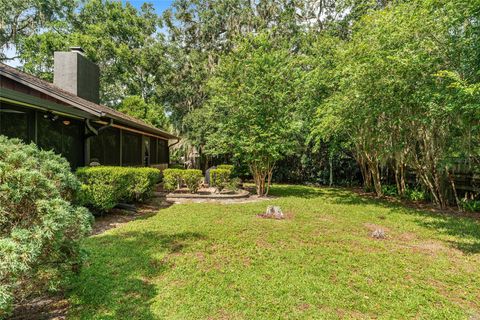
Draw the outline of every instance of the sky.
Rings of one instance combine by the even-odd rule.
[[[144,0],[122,0],[122,4],[128,2],[135,6],[137,8],[141,8],[142,4],[146,2],[153,3],[157,14],[160,14],[166,9],[170,6],[173,1],[174,0],[150,0],[152,1]]]
[[[152,1],[144,0],[121,0],[124,5],[127,2],[131,3],[134,6],[139,9],[142,5],[143,3],[148,2],[153,4],[156,12],[159,15],[171,5],[174,0],[150,0]],[[11,57],[15,55],[16,53],[15,49],[13,46],[8,49],[4,49],[7,57]],[[21,66],[21,65],[20,61],[16,60],[9,60],[5,63],[13,67],[17,67]]]

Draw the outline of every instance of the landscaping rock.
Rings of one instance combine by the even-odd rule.
[[[376,239],[386,239],[386,234],[384,230],[382,229],[377,229],[372,232],[371,237],[372,237]]]
[[[271,206],[268,206],[264,215],[263,216],[264,218],[279,219],[284,219],[285,217],[280,207],[279,206],[275,206],[269,205]]]

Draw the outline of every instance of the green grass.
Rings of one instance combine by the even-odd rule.
[[[271,192],[279,199],[255,203],[222,205],[209,203],[172,205],[151,217],[135,221],[87,240],[86,247],[89,252],[89,262],[75,282],[70,297],[72,304],[71,319],[317,319],[364,318],[468,319],[480,316],[480,224],[476,220],[426,213],[379,201],[365,199],[344,190],[311,188],[298,186],[275,186]],[[280,205],[290,218],[282,221],[257,218],[269,204]],[[368,235],[377,225],[386,228],[389,239],[375,240]]]

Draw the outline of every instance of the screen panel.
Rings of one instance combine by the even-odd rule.
[[[142,144],[142,136],[138,134],[133,133],[126,131],[122,131],[122,166],[139,166],[143,165]]]
[[[158,159],[159,163],[168,163],[169,161],[169,154],[168,141],[162,139],[158,139],[158,147],[157,145],[158,151]]]
[[[89,138],[90,142],[90,162],[97,162],[103,165],[120,165],[120,130],[116,128],[108,127],[99,132],[100,135]]]
[[[18,138],[22,140],[27,143],[34,141],[35,137],[35,111],[33,110],[10,104],[4,102],[0,102],[0,134],[6,136],[10,138]]]
[[[153,164],[157,164],[158,162],[157,142],[158,139],[154,138],[153,138],[151,138],[150,141],[150,163]]]
[[[53,150],[55,153],[60,154],[67,159],[73,168],[76,168],[84,165],[84,122],[78,120],[59,116],[42,112],[37,112],[37,145],[44,150]]]

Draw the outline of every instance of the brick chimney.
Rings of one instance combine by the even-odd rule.
[[[80,47],[71,47],[69,52],[54,52],[54,84],[59,87],[80,97],[95,103],[99,103],[99,67],[84,56],[84,50]]]

